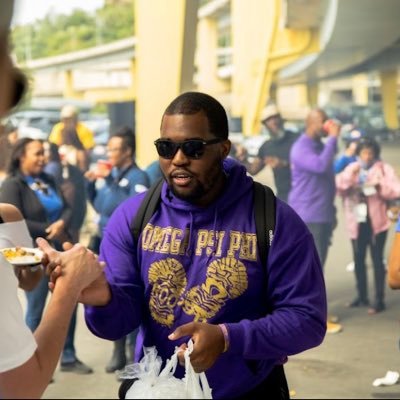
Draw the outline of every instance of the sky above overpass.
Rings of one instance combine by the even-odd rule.
[[[30,23],[42,18],[49,12],[53,12],[57,14],[70,14],[75,9],[82,9],[86,11],[93,11],[103,6],[105,0],[69,0],[65,1],[55,0],[16,0],[13,20],[13,24],[17,25]]]

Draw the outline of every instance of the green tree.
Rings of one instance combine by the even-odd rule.
[[[75,10],[69,15],[54,14],[50,13],[43,18],[30,24],[14,27],[12,34],[12,41],[17,61],[22,63],[28,60],[51,56],[79,50],[110,42],[134,35],[133,0],[131,2],[111,4],[107,3],[93,15],[82,10]]]

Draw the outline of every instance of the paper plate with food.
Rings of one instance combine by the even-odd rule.
[[[32,267],[41,264],[43,256],[43,252],[38,248],[18,247],[12,247],[0,249],[0,251],[5,258],[6,258],[9,263],[15,266],[28,266]]]

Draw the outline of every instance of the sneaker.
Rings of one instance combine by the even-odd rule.
[[[327,333],[329,333],[333,334],[338,333],[342,331],[342,325],[337,323],[333,323],[328,321],[327,324]]]
[[[64,372],[74,372],[78,374],[89,374],[93,373],[93,369],[88,366],[79,360],[77,358],[74,362],[68,363],[61,363],[60,370]]]
[[[332,323],[338,323],[339,321],[339,317],[336,315],[328,315],[327,320]]]

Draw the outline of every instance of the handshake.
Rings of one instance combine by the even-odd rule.
[[[105,263],[98,260],[98,256],[79,243],[74,245],[66,241],[63,245],[64,251],[56,251],[43,237],[36,240],[38,247],[44,252],[42,263],[49,278],[49,288],[51,292],[65,289],[69,296],[74,296],[77,301],[90,305],[104,305],[108,303],[111,297],[110,290],[104,272]]]

